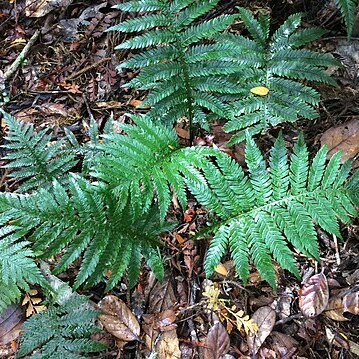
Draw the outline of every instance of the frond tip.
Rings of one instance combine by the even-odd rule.
[[[208,185],[201,185],[188,181],[188,186],[199,202],[203,204],[220,217],[220,221],[213,227],[214,235],[205,260],[205,271],[208,276],[212,274],[227,247],[233,259],[236,270],[244,282],[250,274],[250,259],[258,269],[263,279],[275,287],[276,279],[273,263],[273,259],[283,268],[299,277],[299,273],[292,250],[298,251],[319,261],[319,249],[316,232],[316,226],[341,238],[338,221],[350,222],[352,216],[357,216],[356,206],[358,206],[357,195],[359,186],[356,174],[347,180],[350,166],[348,162],[340,165],[340,154],[336,154],[326,163],[327,148],[323,147],[316,155],[310,165],[308,150],[301,134],[289,160],[282,136],[279,136],[270,152],[269,167],[254,142],[247,134],[246,143],[246,161],[249,174],[245,174],[241,167],[228,156],[222,153],[218,154],[216,160],[217,166],[208,166],[202,169]]]

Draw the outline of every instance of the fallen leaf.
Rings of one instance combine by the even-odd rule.
[[[219,322],[217,322],[211,327],[209,331],[205,342],[204,353],[203,359],[216,359],[220,357],[228,352],[230,347],[230,339],[228,334],[224,326]]]
[[[356,156],[359,152],[359,118],[355,117],[350,121],[336,127],[333,127],[328,130],[322,135],[320,140],[322,145],[327,144],[328,146],[328,158],[332,156],[336,151],[343,150],[341,161],[343,162],[348,159]]]
[[[343,307],[345,312],[348,312],[354,314],[359,314],[359,291],[355,291],[357,292],[353,292],[346,294],[343,298]]]
[[[143,315],[144,322],[149,325],[151,325],[154,330],[157,330],[161,332],[175,329],[178,326],[174,323],[176,319],[176,314],[174,310],[166,310],[163,312],[151,314],[147,314]]]
[[[327,307],[324,313],[327,317],[333,320],[338,321],[348,321],[348,318],[347,318],[343,315],[344,311],[342,299],[341,297],[334,297],[329,299]]]
[[[20,328],[24,321],[25,317],[23,309],[21,305],[17,304],[14,304],[7,307],[0,315],[0,345],[6,345],[11,342],[18,338],[20,332]]]
[[[325,312],[326,316],[336,321],[349,321],[343,314],[346,312],[348,312],[355,315],[359,314],[359,291],[353,292],[349,289],[350,290],[346,289],[339,293],[335,296],[329,299],[328,305]]]
[[[269,93],[269,89],[267,87],[261,86],[257,86],[259,87],[255,87],[250,90],[251,93],[261,96],[265,96]]]
[[[257,324],[258,331],[254,333],[252,332],[248,334],[247,338],[247,342],[250,350],[254,356],[258,351],[265,340],[271,332],[275,324],[276,318],[276,314],[274,310],[268,306],[264,306],[256,310],[251,319]]]
[[[100,321],[108,332],[114,336],[119,339],[118,344],[120,347],[133,340],[137,340],[140,333],[140,326],[136,318],[131,311],[124,302],[120,299],[113,295],[108,295],[99,302],[98,305],[99,309],[104,313],[98,317]]]
[[[59,7],[66,7],[71,4],[73,0],[26,0],[25,12],[26,16],[31,17],[41,17],[47,14],[52,10]]]
[[[174,294],[174,290],[171,281],[169,277],[166,277],[163,282],[157,282],[151,291],[149,295],[149,306],[148,313],[156,313],[161,312],[165,310],[173,308],[177,301],[176,295]]]
[[[188,140],[190,139],[190,135],[189,131],[179,127],[176,127],[176,132],[178,136],[184,139]]]
[[[137,108],[137,107],[141,105],[143,101],[132,99],[130,102],[131,105]]]
[[[329,298],[329,292],[327,279],[323,272],[313,276],[304,282],[303,286],[299,292],[299,306],[303,314],[307,317],[314,317],[322,313],[327,306]]]
[[[274,349],[278,352],[280,358],[288,357],[289,359],[296,352],[299,344],[294,338],[281,332],[274,331],[271,333],[271,337],[273,344]]]
[[[157,344],[155,349],[156,353],[157,354],[156,359],[180,359],[181,357],[181,353],[179,347],[179,342],[176,330],[172,330],[170,331],[164,332],[161,336],[160,340]]]
[[[225,264],[219,263],[216,267],[214,271],[219,274],[223,276],[227,276],[228,274],[228,272],[225,266],[223,265]]]

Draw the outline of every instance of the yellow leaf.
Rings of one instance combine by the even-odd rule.
[[[267,87],[261,86],[257,86],[259,87],[255,87],[250,90],[251,93],[261,96],[265,96],[269,93],[269,89]]]
[[[228,274],[228,272],[225,266],[221,263],[219,263],[215,269],[214,271],[219,274],[224,275],[222,276],[227,276]]]

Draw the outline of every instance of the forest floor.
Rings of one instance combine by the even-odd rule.
[[[129,294],[124,283],[111,292],[122,299],[140,321],[142,342],[119,343],[108,333],[101,339],[109,343],[109,351],[101,358],[135,358],[146,357],[155,346],[159,358],[220,358],[223,354],[227,358],[359,358],[359,222],[342,226],[343,242],[337,240],[320,231],[321,263],[297,256],[303,278],[322,272],[316,280],[328,279],[330,298],[351,294],[354,299],[351,312],[330,311],[308,319],[301,313],[298,298],[302,282],[278,268],[278,286],[276,291],[260,279],[258,272],[253,271],[245,287],[235,275],[232,262],[224,260],[211,280],[204,279],[203,260],[208,243],[193,241],[190,235],[200,227],[208,213],[193,200],[182,215],[182,223],[163,238],[166,244],[166,280],[158,284],[149,272],[144,269],[137,287]],[[37,0],[0,0],[0,97],[4,110],[23,121],[34,123],[37,128],[50,127],[57,137],[62,135],[64,126],[70,128],[81,142],[88,141],[88,119],[93,116],[101,129],[111,115],[117,120],[123,120],[128,113],[135,113],[144,96],[141,92],[120,88],[135,74],[130,71],[116,72],[116,66],[129,55],[128,51],[115,51],[114,47],[123,41],[124,37],[118,33],[103,31],[128,16],[110,7],[117,1]],[[331,151],[342,149],[344,156],[354,158],[354,167],[359,167],[359,98],[358,94],[359,38],[354,38],[348,44],[340,15],[331,2],[322,0],[222,0],[215,11],[219,13],[231,13],[237,5],[245,6],[253,11],[270,10],[274,29],[289,15],[296,12],[305,12],[303,26],[319,26],[329,30],[325,37],[312,45],[318,51],[329,52],[342,61],[343,69],[329,69],[337,81],[338,87],[321,86],[317,88],[321,94],[320,117],[314,121],[302,121],[282,126],[288,147],[298,136],[299,131],[303,131],[310,150],[314,152],[325,142]],[[19,325],[24,319],[22,315],[0,322],[0,358],[14,358]],[[223,147],[227,138],[216,123],[212,133],[203,133],[198,140],[210,139],[219,147]],[[33,41],[24,61],[8,79],[4,77],[24,46]],[[260,138],[258,144],[265,153],[273,143],[274,134],[279,129],[272,129]],[[262,318],[256,338],[248,338],[245,328],[251,325],[249,318]],[[105,296],[103,284],[85,293],[96,303]],[[230,149],[231,155],[243,162],[243,149],[240,145]],[[2,191],[12,191],[5,174],[1,172],[0,183]],[[77,269],[73,267],[60,276],[62,280],[71,282]],[[0,137],[4,136],[6,124],[1,122]],[[179,137],[187,137],[186,130],[179,129]],[[220,310],[212,310],[214,301]]]

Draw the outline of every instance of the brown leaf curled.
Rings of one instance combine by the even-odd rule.
[[[108,295],[100,301],[98,305],[100,310],[105,314],[100,315],[99,319],[107,331],[113,335],[125,344],[130,341],[137,340],[140,333],[140,326],[136,318],[131,311],[124,302],[120,299],[113,295]]]

